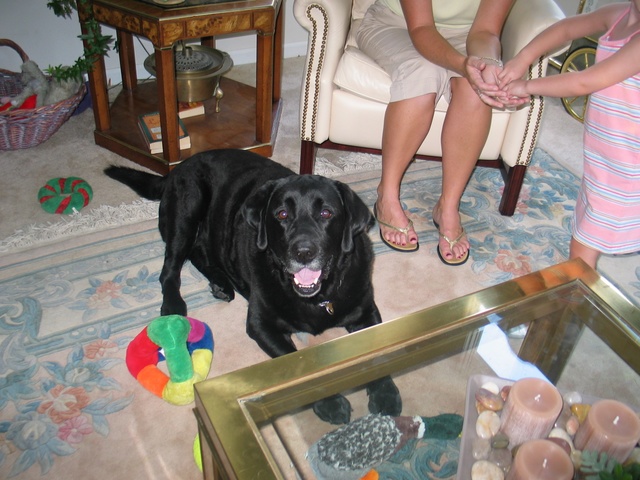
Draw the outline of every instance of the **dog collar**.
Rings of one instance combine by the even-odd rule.
[[[321,307],[325,308],[325,309],[330,315],[334,315],[334,309],[333,302],[329,301],[324,301],[317,304]]]

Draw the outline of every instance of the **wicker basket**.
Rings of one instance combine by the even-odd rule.
[[[21,110],[13,110],[0,112],[0,150],[12,150],[28,148],[38,145],[49,139],[72,114],[86,93],[86,88],[83,83],[76,94],[60,102],[33,109]],[[25,88],[21,82],[21,74],[2,69],[0,69],[0,97],[17,95]],[[15,50],[20,56],[24,64],[29,59],[25,52],[13,41],[6,39],[0,39],[0,46],[8,46]]]

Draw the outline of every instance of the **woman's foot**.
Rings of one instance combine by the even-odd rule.
[[[380,236],[383,242],[392,249],[405,252],[411,252],[415,251],[419,248],[418,237],[413,226],[413,222],[407,218],[399,202],[397,206],[391,207],[383,206],[379,200],[374,206],[374,215],[380,227]]]
[[[456,209],[451,212],[445,211],[438,202],[432,213],[433,221],[439,231],[439,237],[438,252],[443,262],[452,265],[459,265],[465,262],[468,258],[470,245],[460,221],[460,214]]]

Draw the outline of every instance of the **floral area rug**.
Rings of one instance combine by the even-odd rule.
[[[197,429],[191,406],[172,406],[148,392],[128,373],[124,360],[128,343],[158,314],[161,296],[158,280],[165,249],[157,231],[155,219],[17,253],[0,256],[0,478],[199,478],[192,448]],[[496,211],[503,183],[498,171],[477,168],[462,202],[463,223],[471,241],[471,259],[466,266],[454,269],[439,265],[435,251],[437,232],[431,221],[431,211],[440,191],[440,164],[422,161],[411,166],[403,184],[402,197],[420,236],[422,255],[435,258],[435,264],[450,276],[449,283],[471,281],[471,292],[557,263],[568,257],[569,224],[580,181],[545,153],[537,149],[515,216],[503,217]],[[202,276],[188,263],[182,273],[182,293],[195,317],[207,320],[213,330],[215,345],[211,377],[267,358],[244,334],[245,302],[241,299],[228,304],[214,301]],[[381,478],[449,478],[456,460],[456,446],[448,444],[435,449],[431,443],[427,452],[419,448],[402,462],[406,475],[398,476],[398,463],[380,469]],[[634,298],[639,296],[638,256],[623,259],[604,273]],[[378,172],[374,171],[339,177],[354,188],[369,206],[374,205]],[[374,228],[370,233],[378,259],[374,276],[378,274],[378,262],[392,258]],[[445,462],[446,468],[429,473],[409,472],[419,456],[432,466]],[[388,302],[383,293],[377,302],[383,311]],[[442,302],[443,298],[428,298],[431,305]]]

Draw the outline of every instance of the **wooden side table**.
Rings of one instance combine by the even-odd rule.
[[[196,153],[215,148],[242,148],[271,157],[281,110],[281,90],[283,47],[283,0],[253,0],[221,2],[217,0],[186,1],[180,8],[165,8],[138,0],[90,0],[93,16],[99,23],[116,28],[123,83],[122,91],[110,107],[109,103],[104,58],[98,58],[89,77],[96,127],[94,135],[96,143],[122,156],[165,175],[181,161]],[[225,78],[221,78],[221,87],[224,93],[219,114],[215,112],[214,99],[205,102],[207,113],[203,116],[192,117],[184,120],[193,145],[189,150],[180,150],[178,141],[177,94],[173,47],[178,40],[201,39],[203,44],[214,47],[216,35],[256,31],[257,37],[256,88]],[[157,78],[155,82],[138,83],[135,66],[133,34],[148,38],[154,46]],[[136,122],[139,115],[152,111],[160,111],[164,154],[150,155]],[[81,24],[87,18],[80,13]]]

